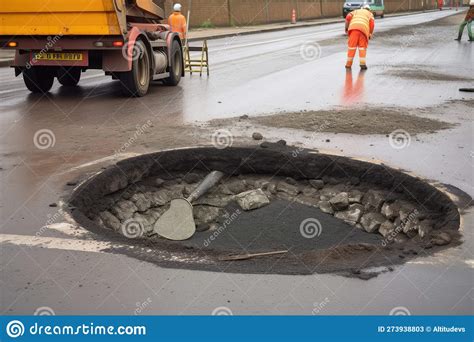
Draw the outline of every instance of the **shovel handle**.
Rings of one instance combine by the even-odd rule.
[[[220,181],[224,175],[225,174],[219,171],[212,171],[198,186],[191,194],[187,199],[190,203],[198,199],[206,193]]]

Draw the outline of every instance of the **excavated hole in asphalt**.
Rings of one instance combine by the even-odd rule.
[[[388,167],[278,144],[263,143],[259,148],[196,148],[160,152],[124,160],[96,175],[80,186],[68,199],[72,216],[83,226],[115,242],[117,246],[110,252],[121,253],[167,267],[246,273],[306,274],[330,272],[367,279],[415,257],[423,257],[441,249],[459,244],[460,217],[456,206],[447,195],[422,180]],[[212,169],[226,173],[224,179],[202,198],[193,203],[197,232],[191,239],[184,241],[169,241],[153,233],[154,222],[168,209],[170,200],[187,196]],[[284,254],[259,257],[238,261],[224,261],[219,259],[228,255],[269,252],[288,249]]]

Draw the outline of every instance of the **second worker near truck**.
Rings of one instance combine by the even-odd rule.
[[[185,39],[187,34],[187,24],[185,16],[181,13],[182,9],[182,8],[181,4],[177,3],[173,5],[173,13],[169,16],[168,21],[169,26],[170,24],[171,30],[172,32],[176,32],[179,33],[181,39]]]
[[[361,9],[355,10],[350,13],[346,16],[345,30],[348,35],[348,50],[346,68],[349,69],[352,67],[354,57],[358,48],[359,50],[360,66],[362,70],[367,70],[366,58],[368,43],[372,36],[375,25],[374,17],[372,13],[369,5],[364,5]]]

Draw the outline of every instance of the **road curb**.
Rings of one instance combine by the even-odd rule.
[[[0,60],[0,67],[8,67],[12,64],[14,60],[12,59],[3,59],[5,60]]]
[[[254,34],[270,32],[281,31],[300,28],[318,26],[327,25],[337,23],[343,23],[344,19],[342,17],[338,17],[332,20],[323,22],[307,22],[303,24],[291,25],[290,24],[280,27],[264,28],[251,31],[241,32],[236,33],[218,34],[214,35],[191,38],[188,39],[189,42],[206,40],[210,40],[224,38]],[[412,12],[397,13],[386,15],[385,18],[406,16],[425,13],[436,12],[439,10],[435,9],[433,10],[418,11]]]

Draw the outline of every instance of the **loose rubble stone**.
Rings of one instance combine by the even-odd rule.
[[[137,193],[133,195],[130,200],[135,204],[138,209],[138,211],[143,212],[147,210],[151,207],[151,200],[147,196],[142,193]]]
[[[222,212],[222,209],[214,207],[206,206],[202,205],[198,205],[193,207],[193,212],[196,225],[197,226],[205,225],[209,225],[211,223],[216,221]],[[200,227],[201,230],[204,227]]]
[[[161,190],[156,192],[150,193],[152,206],[156,207],[157,206],[161,206],[165,205],[173,199],[172,194],[170,191],[166,190]]]
[[[344,210],[349,206],[349,202],[348,195],[346,192],[341,192],[334,197],[329,200],[331,201],[329,201],[335,211],[340,211]]]
[[[347,210],[343,211],[336,212],[334,216],[339,219],[343,220],[347,223],[354,225],[359,222],[360,219],[364,212],[364,208],[362,205],[358,204],[351,204]]]
[[[385,203],[382,205],[381,212],[387,219],[392,220],[393,220],[399,216],[399,213],[401,208],[399,202],[396,201],[392,203]]]
[[[379,231],[379,233],[384,237],[386,237],[392,234],[393,231],[394,233],[395,228],[394,224],[389,220],[387,220],[380,226]]]
[[[319,202],[318,198],[311,196],[307,196],[303,194],[299,194],[295,199],[295,201],[301,204],[314,207],[319,207]]]
[[[427,222],[426,221],[422,221],[418,226],[418,235],[422,238],[427,237],[432,230],[432,226]]]
[[[402,233],[400,233],[396,235],[393,239],[394,242],[399,244],[406,243],[408,241],[408,237],[404,234]]]
[[[187,184],[192,184],[200,182],[202,177],[199,175],[195,173],[189,173],[185,175],[183,179]]]
[[[223,189],[225,195],[226,194],[233,195],[241,193],[246,191],[247,189],[247,182],[244,180],[232,180],[225,184],[225,185]]]
[[[318,180],[310,180],[309,182],[311,186],[318,190],[319,190],[323,189],[324,185],[324,181],[320,179]]]
[[[303,195],[310,197],[319,198],[318,191],[318,190],[312,187],[304,187],[302,190]]]
[[[452,239],[450,235],[446,232],[440,232],[435,234],[434,234],[431,240],[431,243],[438,246],[442,246],[446,245],[450,243]]]
[[[295,186],[282,181],[278,183],[277,187],[277,191],[286,193],[289,195],[294,196],[298,195],[300,191],[299,191],[298,187]]]
[[[152,216],[154,215],[145,215],[141,213],[135,213],[133,217],[133,219],[137,221],[143,228],[146,235],[148,235],[154,232],[154,225],[157,220]]]
[[[418,212],[415,206],[412,204],[408,202],[404,201],[399,201],[400,208],[399,213],[399,217],[402,221],[411,220],[418,218]]]
[[[236,196],[237,202],[242,209],[246,211],[257,209],[267,205],[271,202],[270,201],[261,188],[256,190],[252,190],[241,193]]]
[[[156,178],[154,182],[154,185],[157,187],[162,187],[160,186],[164,185],[165,181],[164,180],[160,178]]]
[[[334,214],[334,210],[330,203],[327,201],[320,201],[318,205],[320,210],[325,213],[330,214]]]
[[[360,220],[361,224],[366,231],[370,233],[374,233],[378,231],[380,227],[386,220],[386,219],[382,214],[373,212],[371,212],[363,215]]]
[[[285,180],[285,182],[289,184],[294,186],[298,186],[299,184],[294,178],[290,177],[286,177]]]
[[[385,197],[383,193],[379,191],[374,190],[370,190],[364,195],[362,204],[363,203],[365,207],[366,211],[371,211],[380,212],[380,211],[385,200]]]
[[[262,134],[258,132],[254,132],[252,135],[252,138],[255,140],[260,141],[258,140],[263,140],[263,136]]]
[[[114,214],[122,221],[124,221],[133,217],[133,215],[138,209],[135,204],[131,201],[127,200],[124,200],[117,202],[113,209],[112,208],[113,214]]]
[[[105,226],[116,231],[120,230],[121,223],[119,219],[111,213],[108,211],[104,211],[99,214],[99,216]]]
[[[353,190],[348,193],[349,197],[348,196],[349,202],[350,204],[357,203],[362,203],[363,194],[361,191],[357,190]]]
[[[126,176],[121,174],[114,174],[111,178],[108,183],[108,193],[113,193],[117,191],[121,190],[127,187],[128,183]]]

